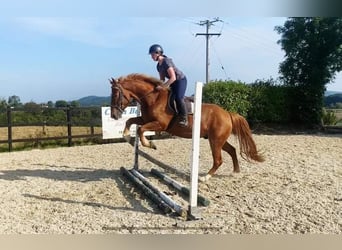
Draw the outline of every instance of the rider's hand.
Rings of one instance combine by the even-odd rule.
[[[155,90],[159,91],[163,89],[164,88],[160,85],[159,85],[155,87]]]

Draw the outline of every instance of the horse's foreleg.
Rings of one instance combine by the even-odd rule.
[[[166,126],[162,126],[158,121],[154,121],[145,124],[138,128],[138,133],[140,137],[140,140],[143,146],[151,148],[156,149],[156,145],[151,141],[150,141],[144,136],[144,132],[147,131],[152,131],[157,132],[164,131],[166,128]]]
[[[143,123],[143,121],[141,117],[131,117],[133,118],[129,118],[126,122],[125,127],[123,132],[123,136],[126,141],[130,143],[134,143],[131,141],[130,130],[131,125],[135,124],[140,125],[144,124]]]

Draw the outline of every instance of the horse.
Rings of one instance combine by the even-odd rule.
[[[111,86],[111,117],[116,120],[121,118],[125,108],[134,100],[140,104],[141,108],[141,116],[130,118],[126,121],[123,136],[128,140],[130,136],[130,127],[133,123],[138,125],[137,132],[142,146],[156,149],[155,144],[144,136],[144,131],[166,132],[172,135],[184,138],[192,138],[193,115],[188,113],[188,127],[183,127],[176,122],[176,116],[175,111],[170,108],[168,104],[168,99],[170,90],[168,88],[156,89],[156,87],[162,85],[162,81],[154,77],[143,74],[134,73],[115,79],[113,78],[109,79]],[[246,119],[237,113],[229,112],[215,104],[206,103],[202,103],[201,116],[200,137],[208,139],[212,153],[213,163],[212,167],[204,177],[200,177],[200,181],[207,181],[212,177],[223,162],[221,152],[222,149],[231,156],[233,163],[233,172],[238,173],[240,170],[235,147],[228,142],[228,137],[232,134],[236,135],[238,139],[240,147],[240,154],[242,158],[250,162],[264,162],[264,157],[258,151],[252,136],[252,132]]]

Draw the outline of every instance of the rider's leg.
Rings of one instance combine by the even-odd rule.
[[[184,101],[184,99],[175,99],[180,119],[179,124],[182,126],[187,126],[188,124],[188,120],[186,107]]]
[[[184,97],[187,85],[187,79],[185,78],[178,80],[171,85],[172,90],[175,96],[175,101],[177,106],[178,114],[180,117],[180,119],[179,124],[182,126],[186,126],[188,125],[187,112],[186,107],[184,101]]]

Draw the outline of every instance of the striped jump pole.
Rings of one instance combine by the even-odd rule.
[[[160,210],[164,212],[163,213],[167,214],[172,212],[172,210],[168,204],[166,204],[166,202],[148,187],[138,178],[129,170],[123,167],[122,166],[121,169],[120,169],[123,175],[124,175],[139,189],[156,204]]]
[[[136,128],[136,135],[134,149],[135,147],[135,156],[133,169],[127,170],[122,166],[121,171],[139,188],[155,202],[164,212],[168,212],[170,207],[180,215],[189,219],[197,219],[201,217],[200,212],[197,206],[197,202],[200,201],[204,206],[209,205],[209,201],[203,197],[199,196],[198,193],[199,155],[200,130],[202,98],[202,94],[203,82],[196,82],[196,89],[194,101],[193,128],[192,126],[192,152],[190,162],[191,171],[190,182],[190,189],[186,189],[189,195],[189,206],[187,211],[162,192],[153,186],[143,175],[138,172],[139,168],[138,160],[139,152],[138,144],[139,146],[138,124]],[[140,107],[138,105],[137,116],[140,115]],[[179,183],[173,185],[179,186],[182,189]]]
[[[187,211],[182,207],[174,201],[168,196],[159,190],[154,186],[139,172],[135,169],[132,169],[131,171],[137,178],[141,180],[143,184],[144,184],[155,193],[171,208],[178,213],[181,217],[186,218],[187,214]]]
[[[152,168],[151,171],[152,174],[159,178],[163,181],[170,186],[171,186],[183,194],[187,196],[191,195],[190,194],[190,189],[187,187],[174,180],[168,176],[166,174],[162,173],[156,169]],[[210,200],[203,196],[199,194],[197,196],[197,200],[201,205],[205,206],[209,206],[210,202]]]
[[[128,170],[122,166],[121,170],[122,174],[126,176],[130,181],[148,197],[165,213],[168,214],[173,210],[182,217],[185,218],[187,217],[187,211],[168,196],[159,190],[148,181],[139,171],[139,144],[138,125],[136,125],[135,141],[134,146],[134,164],[132,169]],[[140,104],[137,104],[137,116],[141,115],[140,114]]]

